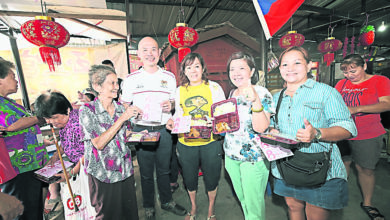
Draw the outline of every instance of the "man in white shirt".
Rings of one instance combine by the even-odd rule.
[[[146,219],[155,219],[154,198],[154,177],[153,179],[154,166],[156,169],[157,181],[161,204],[161,208],[177,215],[186,215],[187,211],[172,200],[172,195],[169,176],[170,172],[170,163],[172,151],[172,138],[165,128],[165,124],[171,116],[176,87],[176,79],[174,74],[168,71],[162,69],[157,65],[161,52],[156,41],[150,37],[145,37],[139,41],[137,54],[143,63],[143,67],[127,76],[122,85],[122,91],[121,102],[125,104],[131,104],[140,108],[143,112],[140,119],[135,120],[135,125],[133,129],[135,132],[144,130],[160,133],[160,140],[154,145],[137,145],[137,156],[140,169],[143,200],[143,206],[146,212]]]

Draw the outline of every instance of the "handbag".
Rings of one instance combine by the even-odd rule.
[[[332,146],[329,151],[320,152],[316,153],[308,153],[302,152],[297,149],[294,150],[294,155],[290,157],[284,158],[276,161],[277,167],[283,180],[288,184],[297,186],[302,187],[310,187],[319,186],[325,183],[327,177],[327,173],[330,166],[330,157],[332,150]],[[276,109],[275,118],[275,123],[277,129],[278,127],[278,113],[281,102],[283,95],[285,89],[283,89],[279,97]]]
[[[307,187],[318,186],[323,184],[326,180],[327,176],[327,172],[330,166],[330,161],[331,149],[328,153],[327,151],[316,153],[307,153],[296,150],[293,156],[283,159],[277,160],[277,166],[280,173],[286,183],[297,186]]]
[[[0,138],[0,184],[3,184],[8,181],[14,178],[17,174],[14,169],[11,163],[7,149],[3,138]]]

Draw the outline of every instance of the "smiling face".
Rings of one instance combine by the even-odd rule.
[[[185,68],[185,74],[190,82],[190,85],[193,86],[200,85],[202,82],[202,78],[203,68],[198,58],[195,58],[192,64],[188,64]]]
[[[251,85],[251,78],[254,73],[255,69],[250,69],[250,68],[247,63],[244,59],[235,59],[230,62],[229,73],[229,77],[232,83],[238,88],[243,88],[248,86]]]
[[[283,56],[281,59],[279,68],[282,78],[286,81],[288,85],[296,84],[300,85],[304,83],[308,78],[307,74],[311,68],[312,63],[311,61],[308,63],[303,54],[303,53],[297,50],[292,50],[283,54]]]
[[[365,79],[366,74],[365,70],[367,67],[367,65],[365,63],[364,66],[359,66],[355,64],[351,64],[346,67],[345,68],[343,71],[344,76],[354,84],[358,84],[366,80]]]
[[[10,94],[16,93],[18,89],[18,83],[16,79],[15,73],[11,70],[10,69],[7,75],[4,79],[0,79],[0,91],[1,95],[5,97],[9,95]]]
[[[102,98],[108,98],[113,99],[117,97],[118,92],[119,88],[118,79],[116,75],[117,74],[112,73],[108,75],[107,74],[106,78],[102,84],[100,85],[95,84],[94,87],[95,90],[99,93],[99,97]]]
[[[160,50],[157,43],[153,38],[149,37],[145,37],[139,42],[137,54],[143,63],[144,68],[156,68],[158,63],[160,54]]]

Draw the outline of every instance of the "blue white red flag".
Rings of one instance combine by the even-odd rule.
[[[252,0],[258,16],[264,31],[267,40],[271,38],[290,18],[301,5],[305,0]]]

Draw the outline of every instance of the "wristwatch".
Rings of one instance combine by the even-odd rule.
[[[321,131],[317,128],[315,128],[316,132],[315,136],[315,140],[318,141],[321,139],[322,135]]]

